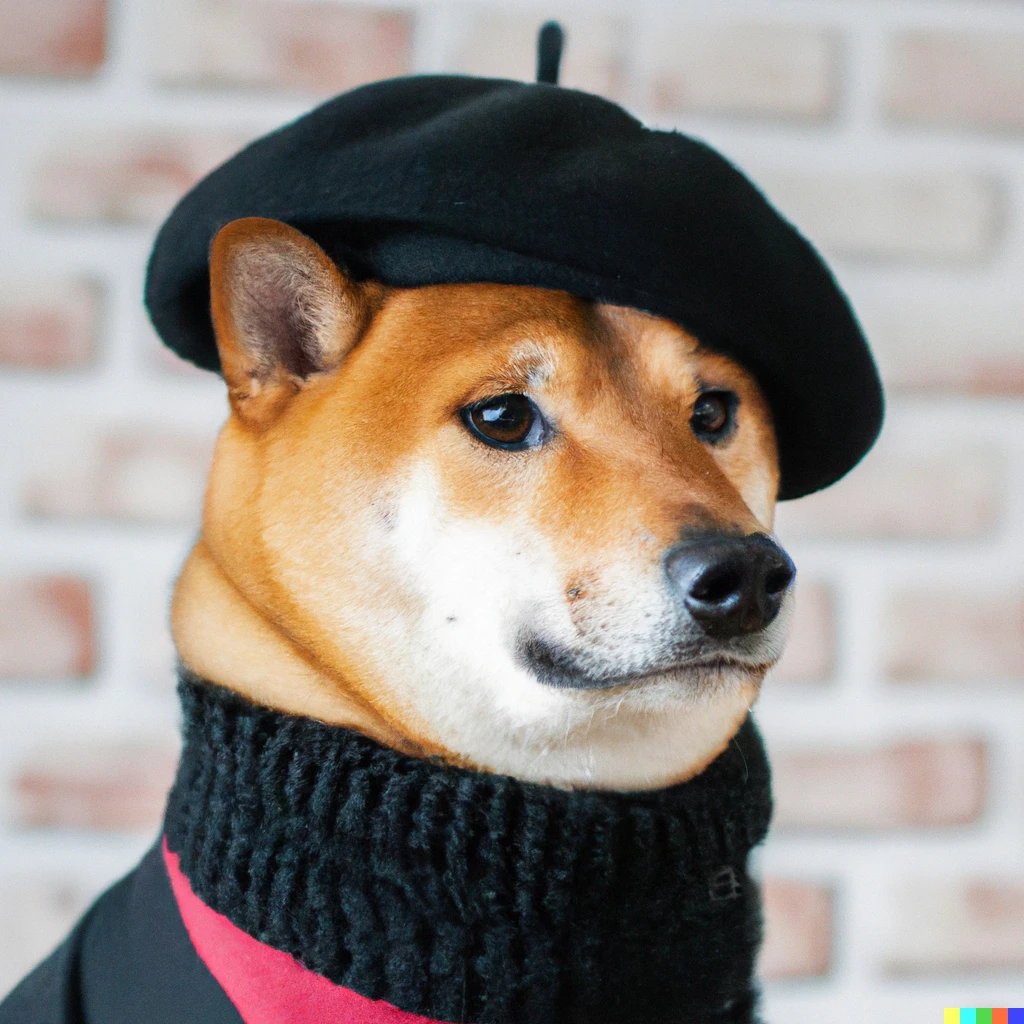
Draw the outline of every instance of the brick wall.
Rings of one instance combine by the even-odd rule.
[[[739,162],[828,253],[868,328],[890,390],[886,437],[861,468],[831,491],[782,508],[778,529],[802,570],[793,643],[758,709],[777,772],[778,823],[761,856],[770,931],[762,963],[769,1020],[844,1023],[876,1018],[935,1020],[942,1005],[1024,1004],[1024,203],[1024,10],[1007,0],[753,0],[555,3],[413,0],[369,6],[315,0],[18,0],[0,6],[0,799],[0,992],[54,942],[96,891],[129,866],[151,839],[175,755],[172,652],[164,623],[169,584],[192,536],[212,437],[225,411],[220,384],[163,353],[145,322],[139,291],[154,226],[180,192],[242,142],[302,112],[318,97],[385,74],[441,69],[530,77],[537,22],[557,15],[570,32],[563,82],[610,94],[650,121],[702,135]]]

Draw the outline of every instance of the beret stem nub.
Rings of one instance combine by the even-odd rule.
[[[558,84],[559,71],[564,39],[564,33],[558,22],[550,21],[541,26],[538,37],[537,68],[537,82],[554,85]]]

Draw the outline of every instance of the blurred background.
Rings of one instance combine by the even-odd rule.
[[[368,5],[315,0],[0,0],[0,993],[51,947],[98,891],[131,866],[154,837],[176,755],[173,653],[166,626],[169,586],[194,534],[211,444],[226,407],[221,383],[161,350],[140,303],[144,266],[157,223],[191,183],[240,146],[335,92],[380,77],[434,69],[532,79],[537,26],[558,17],[568,34],[562,82],[613,97],[648,122],[704,137],[741,165],[827,254],[865,323],[887,382],[891,408],[882,441],[861,467],[832,491],[782,507],[777,530],[801,568],[793,644],[757,709],[776,768],[777,820],[761,858],[770,931],[762,962],[769,1022],[937,1021],[943,1005],[1024,1005],[1024,6],[1005,0],[720,0],[710,3],[385,0]]]

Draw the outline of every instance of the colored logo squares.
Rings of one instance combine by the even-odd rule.
[[[945,1008],[944,1013],[943,1024],[1024,1024],[1024,1008]]]

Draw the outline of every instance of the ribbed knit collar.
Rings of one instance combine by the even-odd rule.
[[[747,854],[765,836],[771,811],[768,768],[759,735],[749,719],[723,753],[697,777],[681,785],[646,793],[566,791],[399,755],[352,731],[270,710],[194,677],[181,678],[185,746],[166,815],[166,839],[198,898],[259,941],[290,954],[307,968],[363,995],[436,1020],[482,1024],[738,1024],[753,1021],[753,967],[761,930],[759,895],[746,870]]]

